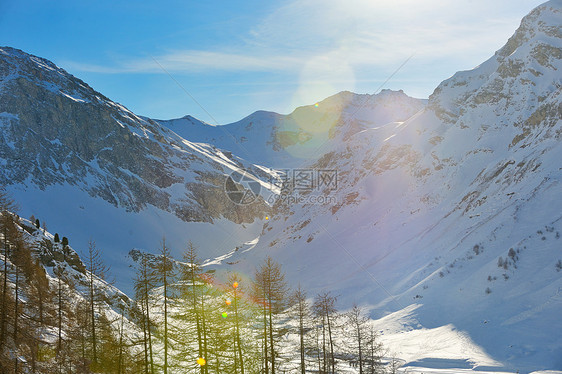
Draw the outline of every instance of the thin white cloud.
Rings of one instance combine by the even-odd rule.
[[[91,64],[68,60],[63,60],[59,62],[60,66],[63,66],[66,70],[73,71],[92,73],[113,74],[126,73],[127,69],[117,66],[110,66]]]
[[[283,70],[293,70],[295,65],[299,65],[300,61],[297,56],[284,56],[286,55],[272,56],[256,55],[240,53],[233,53],[218,51],[181,51],[159,56],[153,57],[168,70],[174,71],[195,72],[205,70],[240,71],[260,71]],[[129,62],[126,67],[128,70],[140,72],[154,70],[158,68],[152,58]]]
[[[298,52],[305,49],[325,54],[327,50],[340,50],[346,62],[353,64],[383,65],[398,62],[415,52],[418,57],[422,56],[430,58],[471,56],[483,50],[496,50],[512,34],[520,19],[531,7],[528,1],[498,0],[494,2],[480,0],[452,2],[441,0],[396,0],[392,1],[350,0],[345,2],[334,0],[298,0],[280,8],[255,27],[251,33],[255,46],[277,46],[286,50]],[[517,2],[526,4],[521,12],[507,13]]]
[[[478,0],[453,2],[442,0],[402,0],[386,1],[364,0],[298,0],[285,3],[245,32],[244,44],[237,47],[219,47],[206,50],[180,50],[153,56],[167,71],[174,73],[186,73],[224,71],[257,72],[291,72],[302,81],[312,81],[316,80],[333,81],[364,79],[354,76],[354,72],[364,66],[378,67],[391,66],[396,67],[408,56],[415,52],[416,61],[465,61],[473,58],[476,64],[499,48],[514,31],[521,17],[534,6],[527,0]],[[158,73],[162,72],[151,56],[122,61],[110,67],[76,63],[67,63],[69,67],[75,70],[104,73]]]
[[[258,55],[254,56],[249,54],[214,51],[187,50],[161,55],[123,61],[112,67],[90,64],[85,64],[69,61],[64,64],[69,68],[80,71],[102,73],[162,73],[159,63],[168,71],[173,72],[193,73],[205,71],[290,71],[301,65],[301,60],[296,56],[272,56]]]

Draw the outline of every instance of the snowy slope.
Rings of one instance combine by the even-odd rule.
[[[403,122],[391,123],[356,133],[314,164],[313,169],[337,169],[338,189],[295,190],[278,202],[255,247],[247,253],[235,253],[229,259],[231,266],[251,274],[253,267],[269,254],[280,261],[293,284],[302,283],[311,291],[334,290],[343,306],[348,306],[354,301],[370,306],[373,318],[408,310],[412,304],[420,305],[410,315],[417,323],[400,322],[403,326],[385,338],[408,363],[420,366],[443,359],[466,360],[477,366],[491,366],[494,361],[506,370],[562,369],[562,271],[555,265],[562,257],[562,206],[559,199],[561,195],[562,125],[562,1],[551,1],[530,13],[507,44],[490,59],[475,69],[458,73],[441,84],[430,98],[427,109]],[[440,347],[426,348],[436,338],[426,332],[448,327],[460,332],[461,337],[441,339]],[[395,334],[414,329],[399,339]],[[462,336],[469,337],[471,344],[463,343]],[[482,351],[467,349],[473,345]]]
[[[55,235],[42,228],[37,229],[34,223],[26,219],[19,218],[16,228],[23,234],[23,238],[32,250],[32,256],[39,260],[40,265],[45,269],[52,290],[56,289],[58,280],[56,275],[55,268],[60,268],[64,273],[63,283],[67,283],[70,287],[66,290],[71,293],[67,300],[74,308],[77,303],[87,300],[89,282],[91,274],[88,270],[87,265],[83,260],[87,257],[87,248],[81,248],[79,252],[70,245],[65,247],[59,242],[55,242]],[[104,279],[94,275],[94,288],[103,295],[99,304],[99,312],[105,315],[111,321],[115,321],[122,310],[128,311],[134,304],[133,300],[112,284],[110,279]],[[132,335],[138,331],[134,324],[126,320],[127,328]]]

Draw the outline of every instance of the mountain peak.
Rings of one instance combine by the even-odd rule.
[[[489,59],[474,69],[458,72],[440,84],[429,98],[429,107],[433,109],[439,117],[449,123],[456,122],[468,107],[487,107],[494,111],[494,116],[503,114],[505,110],[518,111],[521,122],[531,114],[530,109],[538,106],[560,86],[560,71],[562,67],[562,1],[556,0],[544,4],[536,8],[523,19],[519,27],[505,45]]]
[[[553,44],[551,38],[558,39],[562,38],[562,30],[560,25],[560,21],[562,14],[562,1],[558,0],[552,0],[533,9],[528,15],[523,18],[519,27],[514,34],[502,48],[496,52],[496,55],[507,57],[513,54],[519,48],[534,39],[543,43]]]
[[[337,93],[324,99],[313,105],[296,108],[304,108],[314,106],[327,106],[331,107],[343,105],[362,105],[377,101],[378,100],[408,99],[413,99],[401,90],[382,89],[380,92],[372,94],[360,94],[345,90]]]

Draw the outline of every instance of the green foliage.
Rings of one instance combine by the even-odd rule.
[[[46,362],[52,361],[56,356],[56,352],[54,348],[52,346],[45,344],[40,344],[37,353],[37,361]]]

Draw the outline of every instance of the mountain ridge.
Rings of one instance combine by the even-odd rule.
[[[317,152],[320,145],[328,149],[341,140],[333,138],[339,132],[344,138],[364,128],[381,126],[390,122],[403,121],[422,109],[427,101],[409,97],[402,91],[383,90],[376,94],[357,94],[347,91],[342,91],[312,105],[302,106],[287,115],[266,111],[257,111],[236,122],[219,126],[213,126],[188,116],[177,119],[157,121],[182,137],[205,143],[210,143],[235,152],[253,163],[263,163],[270,167],[282,169],[301,166],[317,158]]]

